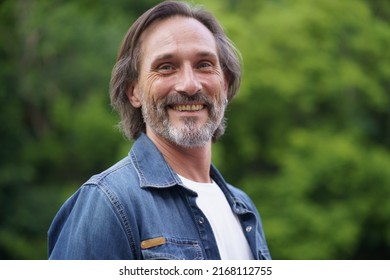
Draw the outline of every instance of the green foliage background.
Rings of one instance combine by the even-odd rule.
[[[204,5],[216,15],[231,38],[242,52],[244,73],[241,91],[228,110],[228,129],[222,140],[214,146],[213,160],[228,180],[250,194],[261,213],[269,246],[274,259],[390,259],[390,1],[348,0],[258,0],[192,1]],[[103,170],[127,154],[131,145],[116,129],[117,117],[109,105],[108,88],[110,75],[121,40],[135,18],[158,1],[117,0],[113,1],[91,0],[68,1],[62,0],[4,0],[0,5],[0,259],[46,259],[46,232],[55,214],[64,200],[92,175]]]

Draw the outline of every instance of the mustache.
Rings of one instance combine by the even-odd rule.
[[[213,100],[206,94],[202,93],[203,92],[199,92],[192,95],[179,94],[175,93],[167,95],[162,101],[161,99],[160,106],[163,107],[170,106],[178,104],[187,103],[202,103],[206,105],[208,107],[212,107],[214,104]]]

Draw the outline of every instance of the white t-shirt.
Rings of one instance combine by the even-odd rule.
[[[201,183],[190,180],[179,175],[180,178],[185,186],[198,194],[196,201],[197,205],[205,215],[209,222],[213,231],[217,243],[221,258],[227,260],[242,260],[253,259],[253,255],[244,234],[240,223],[237,216],[233,212],[224,194],[218,185],[213,181],[210,183]]]

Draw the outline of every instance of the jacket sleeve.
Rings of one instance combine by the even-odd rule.
[[[53,221],[48,233],[48,251],[49,259],[71,259],[75,260],[100,259],[134,259],[134,255],[131,246],[131,240],[123,225],[123,222],[118,212],[112,202],[102,190],[95,185],[85,185],[78,190],[75,194],[66,201],[57,214]]]

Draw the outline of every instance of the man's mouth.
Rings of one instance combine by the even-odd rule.
[[[172,106],[173,109],[177,111],[182,111],[180,112],[187,111],[191,112],[194,111],[199,111],[205,108],[205,105],[201,104],[190,104],[192,105],[186,104],[188,105],[176,105]]]

